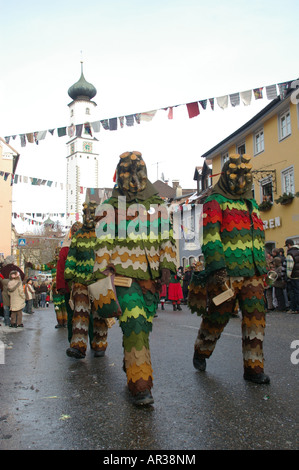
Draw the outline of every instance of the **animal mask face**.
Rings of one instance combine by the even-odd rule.
[[[82,223],[77,221],[78,222],[75,222],[72,226],[70,230],[70,234],[72,235],[77,232],[81,227],[82,229]]]
[[[96,223],[95,216],[95,212],[97,207],[97,203],[93,201],[91,201],[91,202],[83,204],[83,225],[85,228],[92,229],[94,228]]]
[[[137,151],[131,152],[126,152],[120,155],[120,161],[117,166],[117,181],[119,188],[123,191],[129,191],[134,193],[138,193],[146,188],[147,180],[147,171],[146,166],[141,153]]]
[[[229,163],[226,169],[226,176],[229,190],[232,194],[241,195],[251,189],[252,185],[252,174],[251,172],[252,168],[252,164],[250,163],[251,157],[247,155],[233,154],[229,156]]]

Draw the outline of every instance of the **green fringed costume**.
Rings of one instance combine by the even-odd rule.
[[[133,280],[131,287],[116,287],[117,297],[122,312],[119,318],[119,323],[123,332],[124,366],[127,376],[128,388],[137,401],[141,398],[140,404],[152,403],[151,389],[153,384],[153,374],[150,355],[149,336],[159,300],[160,280],[163,272],[176,272],[176,260],[175,243],[169,221],[167,210],[163,205],[163,201],[157,194],[156,190],[146,177],[142,180],[142,171],[134,171],[134,159],[140,165],[145,165],[139,152],[127,152],[120,156],[120,162],[117,168],[118,188],[114,189],[112,196],[102,207],[104,215],[97,229],[98,241],[94,270],[97,278],[109,265],[113,265],[116,275],[128,277]],[[132,186],[136,181],[141,181],[138,190]],[[126,174],[130,181],[131,185],[126,187]]]
[[[107,341],[108,328],[106,320],[100,317],[94,310],[89,297],[88,286],[95,282],[94,268],[95,254],[97,239],[95,232],[95,223],[94,219],[96,203],[92,202],[88,204],[84,204],[83,215],[83,224],[82,228],[76,231],[72,237],[71,243],[65,263],[64,278],[68,283],[71,291],[70,300],[73,312],[72,319],[72,334],[70,342],[70,348],[66,350],[68,356],[78,358],[85,358],[89,336],[91,343],[91,347],[94,351],[95,356],[100,356],[104,355],[108,344]]]
[[[244,373],[244,378],[260,383],[268,383],[269,379],[264,373],[263,343],[265,323],[265,312],[263,291],[266,266],[263,223],[260,217],[256,201],[252,197],[251,187],[252,183],[250,157],[246,156],[233,155],[223,168],[222,174],[212,193],[205,201],[203,211],[203,242],[202,249],[205,260],[205,270],[193,274],[189,288],[188,305],[192,311],[203,317],[195,344],[195,351],[193,361],[195,367],[201,370],[205,370],[205,359],[210,357],[223,330],[229,319],[234,313],[237,300],[242,313],[242,334]],[[234,290],[234,297],[217,306],[212,299],[225,290],[225,284]]]

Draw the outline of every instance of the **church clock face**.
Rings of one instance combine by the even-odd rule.
[[[86,152],[92,152],[92,143],[90,142],[83,142],[83,151]]]

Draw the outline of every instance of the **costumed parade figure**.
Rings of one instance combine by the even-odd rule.
[[[252,181],[250,157],[246,155],[231,155],[228,162],[224,164],[220,179],[214,187],[211,195],[207,198],[203,208],[203,240],[202,249],[205,260],[205,270],[193,274],[189,291],[188,304],[192,312],[202,315],[202,321],[195,344],[195,348],[193,360],[194,367],[199,370],[206,370],[206,359],[210,357],[223,330],[233,313],[236,300],[242,313],[242,344],[244,371],[244,379],[259,383],[269,383],[270,379],[264,372],[263,344],[265,324],[264,287],[264,278],[267,271],[264,246],[264,236],[263,223],[260,217],[256,201],[252,197]],[[227,300],[216,298],[223,292]]]
[[[65,264],[64,278],[68,282],[71,292],[70,301],[73,312],[72,319],[72,334],[69,347],[66,352],[68,356],[78,359],[85,359],[88,342],[88,336],[92,337],[91,346],[95,357],[100,357],[104,356],[107,347],[108,325],[107,321],[99,316],[94,309],[94,305],[90,300],[88,285],[95,283],[94,269],[96,242],[95,223],[95,213],[97,205],[94,201],[83,204],[83,226],[73,234],[67,257]]]
[[[27,262],[25,266],[35,270],[43,271],[43,272],[47,271],[51,271],[52,281],[51,287],[53,300],[54,308],[56,315],[57,323],[55,328],[67,327],[67,313],[64,295],[62,295],[57,291],[56,284],[56,276],[58,259],[59,257],[60,247],[56,247],[55,252],[55,258],[51,262],[44,264],[38,265],[40,264],[34,264]]]
[[[56,277],[56,289],[59,294],[64,297],[67,314],[67,318],[68,338],[71,342],[72,332],[72,324],[73,310],[72,310],[69,302],[70,300],[70,290],[67,282],[64,277],[65,264],[69,250],[70,245],[72,236],[82,227],[82,223],[78,221],[73,224],[64,240],[60,250],[57,264]]]
[[[150,354],[149,335],[152,330],[152,324],[159,301],[159,294],[162,284],[169,282],[170,272],[176,272],[175,262],[176,258],[175,245],[167,211],[157,191],[147,178],[146,166],[139,151],[122,153],[116,172],[116,180],[117,184],[113,191],[112,196],[102,207],[107,209],[97,229],[99,245],[96,252],[95,273],[101,273],[112,265],[115,275],[116,293],[121,312],[119,316],[119,323],[123,333],[124,367],[127,377],[127,385],[135,405],[146,405],[154,402],[151,392],[153,384],[153,373]],[[117,284],[118,277],[125,278],[132,283],[127,286],[122,286]],[[104,231],[110,228],[110,233]]]

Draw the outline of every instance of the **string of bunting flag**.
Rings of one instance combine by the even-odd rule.
[[[41,186],[54,187],[63,190],[65,186],[66,187],[68,186],[64,184],[64,183],[52,181],[51,180],[43,179],[38,178],[29,176],[25,176],[4,171],[0,170],[0,177],[3,177],[4,181],[10,181],[11,185],[19,183],[24,183],[28,184],[28,183],[35,186]]]
[[[40,178],[15,174],[7,172],[0,170],[0,177],[3,177],[4,181],[10,181],[11,185],[19,184],[21,183],[30,184],[34,186],[42,186],[61,190],[66,189],[71,189],[72,185]],[[79,186],[78,191],[79,193],[83,194],[87,187]],[[94,188],[90,188],[91,190]]]
[[[25,212],[27,213],[21,213],[13,212],[12,215],[13,218],[16,219],[20,218],[23,222],[27,221],[29,225],[33,225],[40,226],[44,225],[45,221],[36,220],[36,216],[43,219],[51,217],[54,217],[64,219],[67,214],[67,216],[74,215],[79,216],[79,214],[75,213],[31,213]],[[65,230],[69,228],[69,226],[65,225],[64,227],[63,223],[61,228]],[[53,226],[55,223],[57,222],[53,222]]]
[[[244,106],[250,106],[253,96],[255,100],[263,99],[265,93],[268,100],[272,100],[278,97],[284,99],[290,86],[293,81],[286,82],[260,87],[241,92],[234,93],[214,98],[210,98],[188,103],[175,105],[145,112],[131,114],[126,116],[122,116],[99,120],[94,122],[68,126],[33,132],[12,135],[3,137],[8,145],[11,139],[15,140],[19,135],[21,147],[25,147],[27,143],[33,143],[37,144],[46,138],[48,132],[53,136],[56,132],[58,137],[67,136],[71,138],[75,136],[81,138],[82,132],[86,135],[93,136],[92,132],[97,133],[101,129],[113,131],[126,126],[130,127],[139,124],[143,121],[147,122],[152,121],[158,111],[168,111],[168,119],[173,119],[174,115],[174,108],[181,106],[186,106],[188,117],[193,118],[199,115],[201,109],[206,110],[208,105],[214,111],[216,103],[223,110],[227,108],[229,104],[233,107],[239,106],[242,102]]]

